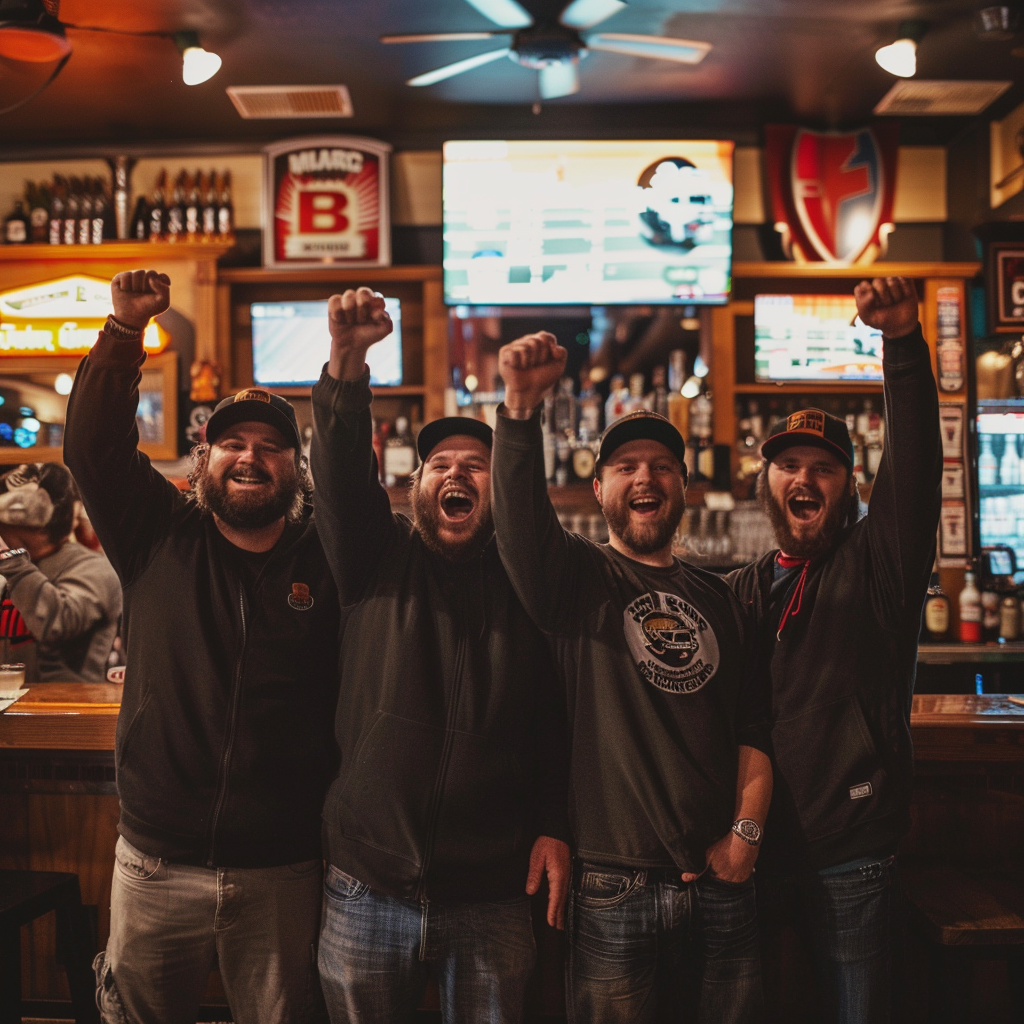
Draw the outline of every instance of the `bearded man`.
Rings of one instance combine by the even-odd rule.
[[[254,1024],[307,1022],[322,1013],[315,964],[322,882],[320,815],[323,797],[335,764],[330,726],[337,700],[338,600],[310,512],[294,409],[284,399],[253,387],[221,402],[207,424],[206,443],[196,451],[191,495],[182,495],[138,450],[136,415],[145,325],[170,305],[170,280],[153,270],[117,274],[111,286],[114,313],[80,367],[68,406],[64,456],[79,485],[91,521],[123,588],[127,666],[116,740],[117,779],[121,810],[111,896],[111,937],[96,962],[99,1005],[105,1022],[193,1024],[211,970],[217,965],[235,1021]]]
[[[909,724],[922,610],[932,566],[940,504],[941,452],[937,399],[929,349],[922,336],[913,284],[901,278],[881,278],[859,284],[854,292],[862,322],[882,332],[886,431],[882,460],[871,491],[869,514],[859,519],[852,444],[845,423],[817,409],[804,409],[773,425],[762,449],[765,461],[758,487],[780,548],[729,576],[736,593],[753,608],[760,623],[760,657],[772,677],[772,737],[775,786],[759,875],[760,921],[767,946],[783,924],[791,920],[806,938],[816,972],[824,1019],[844,1023],[889,1021],[894,973],[893,919],[899,907],[895,860],[898,842],[909,828],[913,759]]]
[[[495,430],[494,491],[497,545],[517,593],[534,621],[551,637],[567,687],[571,733],[571,809],[576,857],[569,903],[568,1011],[573,1024],[648,1024],[657,1020],[697,1019],[708,1024],[736,1024],[760,1020],[761,996],[752,872],[772,786],[765,737],[758,727],[760,697],[753,669],[753,644],[743,608],[721,579],[673,556],[673,538],[682,517],[686,482],[684,439],[668,420],[652,412],[636,412],[617,421],[602,434],[593,487],[609,527],[610,543],[601,546],[562,530],[547,493],[539,412],[544,396],[565,371],[566,351],[551,334],[541,331],[502,347],[498,360],[507,391]],[[697,962],[702,968],[698,986],[690,966]],[[688,1003],[700,1006],[696,1019],[686,1011]]]
[[[517,600],[497,554],[491,518],[490,471],[492,432],[484,422],[453,416],[424,425],[416,441],[421,460],[412,491],[413,521],[392,511],[372,448],[371,393],[365,352],[393,329],[380,295],[364,287],[329,299],[330,360],[313,390],[315,506],[326,553],[348,615],[339,673],[345,698],[335,720],[342,765],[327,797],[324,815],[328,862],[320,952],[321,978],[332,1023],[383,1024],[411,1020],[429,976],[439,984],[443,1020],[514,1024],[523,1017],[525,989],[536,958],[529,897],[548,874],[547,922],[560,927],[568,867],[564,715],[545,641]]]

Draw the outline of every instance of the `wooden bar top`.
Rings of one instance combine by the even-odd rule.
[[[75,750],[113,750],[117,717],[120,707],[122,686],[108,683],[51,683],[32,684],[29,692],[0,715],[0,749]]]

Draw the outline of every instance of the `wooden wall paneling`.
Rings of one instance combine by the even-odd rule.
[[[448,384],[448,313],[443,301],[443,287],[441,279],[431,279],[423,282],[423,383],[425,388],[424,407],[424,421],[428,422],[444,415],[444,391]]]

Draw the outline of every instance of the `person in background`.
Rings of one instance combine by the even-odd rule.
[[[760,658],[771,673],[774,792],[758,878],[760,920],[766,944],[791,920],[808,941],[827,1020],[847,1024],[889,1022],[899,902],[895,862],[897,845],[909,828],[913,765],[910,720],[922,610],[932,567],[939,514],[942,459],[936,391],[929,348],[922,336],[913,284],[901,278],[878,278],[860,283],[854,292],[861,321],[884,334],[885,447],[871,493],[869,514],[859,519],[852,443],[844,422],[817,409],[803,409],[773,424],[762,449],[765,461],[758,487],[780,548],[728,577],[736,593],[751,606],[760,623]]]
[[[323,1012],[316,969],[322,878],[321,809],[336,758],[330,732],[337,700],[337,646],[341,619],[336,590],[309,510],[309,484],[293,408],[286,400],[256,387],[220,401],[206,425],[206,442],[193,450],[192,494],[182,495],[138,450],[137,410],[144,327],[169,306],[170,280],[152,270],[116,274],[110,286],[114,311],[79,370],[68,404],[64,456],[79,485],[94,528],[124,588],[127,664],[115,753],[121,812],[111,895],[111,927],[106,951],[96,958],[98,1005],[107,1024],[193,1024],[211,969],[217,965],[236,1024],[306,1024]]]
[[[328,794],[324,812],[328,863],[320,953],[321,977],[332,1023],[388,1024],[411,1020],[429,975],[439,984],[443,1021],[510,1024],[520,1021],[536,954],[529,897],[548,874],[547,924],[560,927],[569,862],[563,703],[545,642],[515,597],[494,543],[490,504],[491,428],[479,421],[451,416],[424,425],[417,440],[421,463],[412,488],[413,521],[392,512],[372,448],[371,393],[365,353],[393,329],[382,297],[366,287],[329,299],[330,360],[313,392],[315,505],[324,547],[349,615],[340,666],[342,693],[335,726],[342,767]]]
[[[709,1024],[759,1021],[762,1007],[752,871],[772,789],[764,732],[755,727],[765,714],[753,669],[752,634],[742,607],[721,578],[688,565],[672,555],[672,542],[684,509],[686,478],[684,439],[667,419],[650,411],[633,412],[606,429],[600,442],[593,489],[608,524],[610,542],[601,546],[562,529],[547,493],[539,412],[544,396],[562,375],[567,352],[545,331],[502,347],[498,366],[507,388],[494,439],[494,518],[499,551],[523,606],[553,642],[568,688],[571,753],[571,809],[576,855],[569,905],[568,1019],[576,1024],[643,1024],[665,1019],[689,1019],[686,1004],[700,1003],[695,1019]],[[689,982],[697,956],[703,967],[699,993]]]
[[[20,464],[0,479],[0,575],[6,582],[6,592],[35,641],[35,670],[26,674],[26,681],[100,682],[105,679],[107,658],[118,627],[122,604],[120,583],[108,559],[73,540],[73,532],[79,495],[71,474],[60,464]]]

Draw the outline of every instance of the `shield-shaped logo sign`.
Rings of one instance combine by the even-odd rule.
[[[897,139],[892,130],[867,128],[845,133],[825,133],[787,126],[770,126],[766,135],[766,148],[776,225],[783,232],[797,259],[848,264],[874,259],[884,251],[886,236],[891,230]]]

